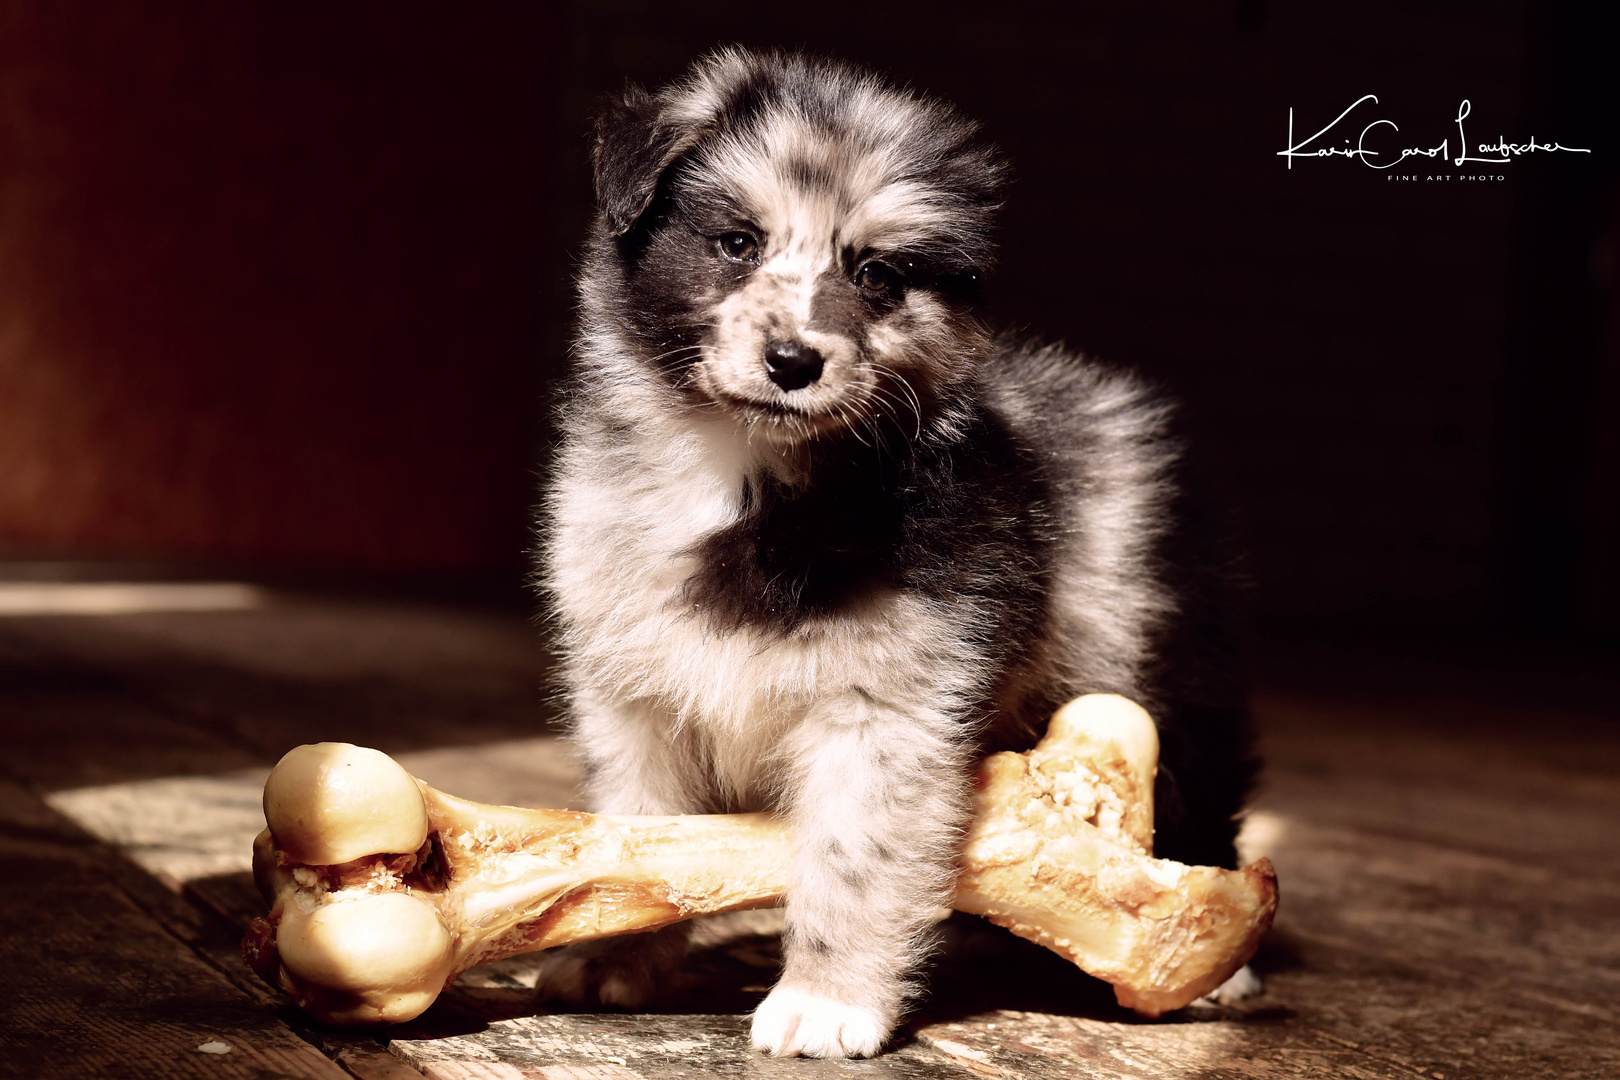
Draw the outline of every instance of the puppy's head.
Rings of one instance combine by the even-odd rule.
[[[987,334],[969,310],[978,280],[991,257],[990,223],[1004,169],[970,124],[944,105],[886,87],[867,73],[833,62],[726,50],[699,63],[687,79],[653,96],[632,88],[600,121],[595,156],[599,213],[593,266],[583,290],[588,316],[623,328],[628,344],[688,403],[732,413],[778,443],[792,445],[831,432],[929,424],[988,351]]]

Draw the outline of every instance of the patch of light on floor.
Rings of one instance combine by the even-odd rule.
[[[265,590],[250,584],[231,582],[151,583],[0,582],[0,617],[59,615],[107,616],[156,612],[197,612],[249,610],[264,607],[270,598]]]
[[[51,806],[97,838],[116,846],[145,870],[172,888],[202,878],[250,871],[253,840],[265,826],[261,797],[269,771],[267,767],[207,775],[157,778],[51,792],[44,797]],[[528,739],[402,753],[396,758],[408,771],[455,793],[482,801],[519,805],[564,807],[578,804],[579,766],[565,742],[553,735]]]
[[[251,870],[253,838],[265,827],[261,802],[267,767],[210,776],[170,777],[54,792],[44,797],[51,806],[95,836],[122,849],[129,858],[171,887],[201,878]]]

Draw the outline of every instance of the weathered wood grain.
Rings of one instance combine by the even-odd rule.
[[[113,678],[58,663],[41,662],[0,672],[0,744],[5,748],[7,771],[43,791],[104,785],[158,777],[223,774],[263,764],[263,755],[210,730],[190,717],[161,709],[128,694]]]
[[[213,1078],[282,1076],[339,1080],[347,1074],[285,1026],[273,1011],[232,985],[118,887],[117,855],[87,836],[12,783],[0,783],[0,860],[7,869],[0,887],[0,969],[7,973],[0,987],[5,1032],[0,1073],[37,1079],[157,1076]]]
[[[1462,685],[1449,697],[1267,695],[1260,713],[1269,769],[1260,800],[1278,822],[1272,854],[1284,886],[1265,1001],[1286,1004],[1294,1023],[1429,1077],[1609,1077],[1620,1073],[1620,810],[1620,729],[1611,721],[1486,700]]]
[[[706,1077],[883,1077],[898,1080],[973,1076],[943,1053],[921,1042],[910,1042],[873,1061],[824,1061],[770,1058],[749,1049],[747,1016],[723,1014],[541,1015],[493,1021],[473,1034],[454,1034],[429,1028],[393,1039],[391,1049],[435,1080],[513,1080],[531,1077],[546,1080],[695,1080]]]
[[[49,657],[63,670],[100,682],[210,732],[270,763],[299,743],[334,740],[373,746],[392,754],[529,737],[545,732],[553,715],[544,692],[549,660],[535,629],[520,617],[451,608],[373,601],[330,601],[276,593],[274,603],[256,611],[146,614],[87,619],[41,617],[7,621],[0,634]],[[126,771],[122,777],[175,775]]]
[[[1277,862],[1283,894],[1277,929],[1255,962],[1267,977],[1264,996],[1238,1007],[1197,1006],[1153,1024],[1118,1010],[1106,989],[1041,949],[955,920],[927,996],[889,1054],[870,1062],[771,1061],[747,1049],[747,1015],[777,977],[779,913],[755,912],[701,926],[682,976],[646,1014],[549,1014],[533,1000],[534,960],[522,957],[468,973],[430,1012],[389,1042],[309,1027],[239,964],[237,928],[261,906],[245,872],[262,771],[291,743],[341,737],[385,747],[434,784],[485,802],[569,805],[577,770],[538,721],[544,657],[521,618],[304,598],[255,612],[0,621],[0,768],[23,785],[4,788],[4,858],[30,875],[0,885],[0,961],[33,972],[3,991],[27,1024],[0,1056],[0,1071],[29,1075],[333,1075],[333,1061],[361,1080],[403,1080],[404,1076],[594,1078],[689,1076],[1117,1077],[1590,1078],[1620,1076],[1620,734],[1613,718],[1483,695],[1456,677],[1353,694],[1354,680],[1294,683],[1258,701],[1268,767],[1251,839]],[[201,1026],[216,1025],[234,1051],[197,1065]],[[61,820],[33,791],[129,854],[126,862]]]
[[[55,790],[44,796],[50,805],[177,890],[190,881],[251,871],[252,840],[265,826],[261,798],[269,768],[262,765],[221,774],[161,777]],[[397,760],[414,775],[474,800],[499,805],[577,807],[578,767],[571,749],[556,735],[469,747],[452,747],[401,754]],[[13,766],[35,774],[26,761]]]
[[[1388,698],[1314,697],[1297,692],[1264,694],[1257,702],[1266,767],[1261,801],[1320,825],[1341,825],[1379,834],[1427,840],[1444,847],[1495,854],[1588,877],[1620,878],[1620,861],[1613,824],[1620,814],[1620,717],[1482,700],[1464,686],[1449,697]]]
[[[962,1066],[981,1075],[1032,1080],[1071,1078],[1078,1080],[1241,1080],[1331,1076],[1407,1080],[1413,1072],[1307,1028],[1280,1034],[1244,1021],[1180,1018],[1179,1022],[1134,1028],[1122,1036],[1118,1021],[1018,1011],[999,1011],[966,1021],[921,1028],[918,1036]]]

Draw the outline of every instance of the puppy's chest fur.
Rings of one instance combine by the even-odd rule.
[[[897,557],[902,544],[906,496],[895,463],[876,458],[866,463],[833,457],[815,462],[813,474],[795,485],[762,470],[742,478],[737,513],[733,522],[697,540],[690,552],[696,567],[683,584],[683,599],[692,611],[704,615],[718,627],[735,630],[751,626],[788,635],[809,620],[857,614],[865,601],[903,584]]]
[[[915,567],[905,561],[915,502],[894,466],[829,457],[816,461],[813,481],[792,484],[761,465],[728,424],[716,423],[578,443],[562,469],[554,509],[553,575],[570,661],[619,700],[640,700],[675,723],[753,739],[777,736],[818,698],[853,690],[888,697],[934,695],[945,701],[971,693],[981,674],[969,661],[947,676],[909,661],[952,654],[961,635],[959,611],[912,588]]]

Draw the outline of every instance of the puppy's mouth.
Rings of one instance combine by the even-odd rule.
[[[814,411],[795,407],[779,400],[763,399],[740,395],[714,386],[709,392],[719,404],[751,420],[765,420],[795,427],[813,434],[835,427],[840,423],[839,418],[830,412],[819,410]]]
[[[756,399],[736,394],[723,390],[716,389],[712,392],[720,402],[736,410],[747,412],[759,412],[786,417],[809,418],[812,414],[778,401]]]

